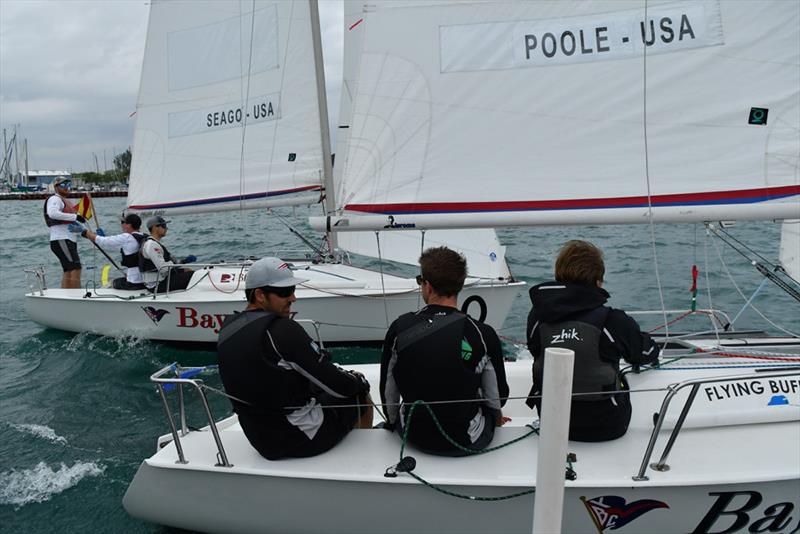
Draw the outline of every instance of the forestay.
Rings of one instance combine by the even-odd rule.
[[[336,204],[342,217],[311,219],[317,229],[329,223],[337,230],[377,228],[441,228],[536,224],[631,223],[657,221],[800,218],[800,3],[779,1],[559,1],[543,2],[478,2],[405,6],[398,2],[368,4],[362,15],[363,44],[349,140]]]
[[[152,1],[137,109],[128,208],[145,213],[168,213],[250,208],[267,205],[317,202],[323,178],[323,158],[309,6],[308,1],[208,0],[198,1]]]

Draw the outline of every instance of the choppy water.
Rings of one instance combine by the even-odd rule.
[[[41,201],[0,201],[0,468],[0,529],[6,532],[165,532],[170,530],[128,518],[120,501],[141,460],[154,451],[155,437],[168,431],[158,396],[146,380],[153,371],[175,360],[187,366],[215,362],[214,352],[188,351],[150,342],[70,334],[41,328],[26,317],[23,305],[27,285],[23,267],[46,265],[49,284],[57,287],[61,272],[49,248],[47,232],[41,218]],[[612,295],[611,305],[626,309],[660,309],[649,227],[595,227],[500,230],[500,238],[508,247],[508,261],[515,276],[532,284],[551,278],[554,255],[565,239],[587,238],[604,248],[607,264],[606,287]],[[745,301],[734,288],[727,273],[748,297],[762,280],[759,274],[731,249],[720,249],[724,265],[718,260],[718,242],[707,242],[702,227],[691,225],[669,225],[656,228],[655,243],[665,307],[685,309],[689,306],[690,268],[694,262],[701,268],[699,306],[708,307],[710,287],[714,306],[735,315]],[[230,260],[246,255],[260,256],[279,251],[302,248],[302,244],[265,213],[224,213],[174,218],[166,243],[178,254],[196,254],[201,261]],[[800,332],[800,306],[769,283],[754,301],[757,308],[783,328]],[[736,236],[771,260],[778,258],[779,227],[769,223],[739,223],[733,230]],[[524,338],[524,324],[529,305],[526,293],[521,293],[501,333],[508,339],[507,350],[515,351],[511,341]],[[95,202],[104,226],[114,231],[125,199],[100,199]],[[340,362],[376,361],[378,350],[341,348],[333,352]],[[96,272],[85,267],[105,262],[85,240],[79,244],[84,267],[84,282]],[[735,326],[777,330],[751,310],[746,310]],[[287,209],[279,212],[303,227],[308,211]],[[226,400],[211,399],[217,416],[228,412]],[[681,330],[708,326],[691,322],[679,325]],[[407,275],[416,273],[410,266],[397,269]],[[220,385],[217,377],[207,377],[210,385]]]

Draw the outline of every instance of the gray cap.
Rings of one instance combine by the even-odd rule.
[[[265,286],[278,287],[287,287],[294,286],[307,281],[307,279],[295,278],[291,269],[287,263],[276,257],[267,257],[258,260],[251,265],[246,277],[245,288],[250,289],[260,288]]]
[[[165,220],[163,217],[159,216],[155,216],[150,218],[146,221],[146,226],[148,230],[157,225],[161,224],[165,225],[169,223],[170,221]]]

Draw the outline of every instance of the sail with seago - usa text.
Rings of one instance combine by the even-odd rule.
[[[147,214],[201,212],[313,203],[319,201],[323,180],[323,153],[309,9],[308,2],[269,2],[207,1],[200,4],[178,0],[152,2],[137,110],[128,209]]]

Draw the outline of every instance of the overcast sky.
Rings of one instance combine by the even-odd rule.
[[[141,0],[103,0],[89,1],[67,0],[0,0],[0,126],[6,129],[9,141],[15,124],[21,124],[19,138],[28,138],[29,166],[30,170],[61,169],[77,172],[94,169],[93,153],[97,155],[102,171],[104,150],[108,168],[112,167],[113,153],[122,151],[132,144],[134,118],[130,116],[135,110],[145,40],[149,3]],[[341,1],[336,0],[319,0],[327,87],[331,126],[338,112],[341,78],[343,18]]]

